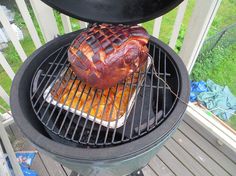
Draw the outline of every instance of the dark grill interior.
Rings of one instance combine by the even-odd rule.
[[[159,79],[157,79],[154,75],[153,65],[147,70],[138,72],[138,83],[119,83],[123,86],[129,86],[130,90],[135,89],[136,90],[133,107],[129,115],[126,114],[124,124],[120,127],[110,128],[108,122],[108,127],[96,123],[95,120],[92,121],[77,114],[63,108],[64,104],[60,107],[54,105],[46,101],[43,96],[45,91],[50,85],[54,85],[56,80],[62,80],[62,72],[67,72],[67,74],[71,79],[75,80],[70,72],[69,67],[70,66],[67,60],[67,52],[70,42],[49,55],[47,58],[42,58],[44,61],[39,67],[35,74],[31,84],[30,97],[33,108],[38,118],[44,125],[52,138],[60,142],[81,147],[101,147],[117,145],[134,140],[148,133],[159,126],[168,116],[174,107],[177,100],[170,92],[166,85]],[[151,55],[154,61],[155,68],[158,73],[158,75],[168,83],[173,91],[178,95],[180,90],[179,75],[175,66],[172,62],[172,59],[166,51],[150,40],[148,47]],[[131,97],[129,92],[128,97],[130,101]],[[118,123],[118,117],[115,122]]]

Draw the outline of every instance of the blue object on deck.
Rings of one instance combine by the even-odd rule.
[[[208,92],[208,88],[207,87],[206,82],[202,81],[197,82],[193,81],[191,81],[191,88],[190,97],[190,101],[193,102],[197,100],[197,96],[201,93],[204,92]]]
[[[32,152],[16,152],[16,156],[19,164],[20,164],[22,172],[23,172],[24,176],[38,176],[38,173],[37,175],[36,171],[30,169],[30,167],[32,164],[34,157],[35,159],[36,152],[34,151]]]
[[[31,152],[25,151],[27,152],[17,152],[15,153],[16,155],[17,160],[20,165],[22,171],[24,175],[25,176],[38,176],[37,172],[33,170],[30,169],[30,167],[32,164],[34,158],[37,152],[35,151],[29,151]],[[7,161],[9,168],[11,171],[11,175],[14,176],[15,176],[15,175],[12,168],[11,164],[8,157],[7,156]]]
[[[208,89],[208,92],[202,92],[197,95],[197,100],[198,100],[204,104],[208,109],[223,120],[227,121],[228,120],[229,120],[231,116],[235,113],[236,109],[236,98],[231,92],[228,87],[229,86],[222,86],[218,85],[211,80],[207,80],[206,84]]]

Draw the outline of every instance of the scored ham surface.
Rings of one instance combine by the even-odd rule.
[[[147,61],[148,53],[147,43],[148,43],[149,36],[145,29],[140,26],[115,25],[107,24],[101,24],[99,25],[94,25],[81,33],[76,38],[72,43],[68,51],[68,60],[71,64],[72,69],[78,78],[93,87],[99,88],[103,89],[111,87],[124,80],[128,76],[132,73],[136,71]]]

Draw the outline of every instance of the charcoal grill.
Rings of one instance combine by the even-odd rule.
[[[153,59],[153,64],[146,69],[138,72],[138,82],[133,82],[134,73],[130,83],[124,82],[116,86],[126,86],[135,91],[134,102],[129,114],[127,112],[123,125],[118,127],[112,128],[108,125],[104,126],[92,120],[77,114],[69,109],[64,109],[65,103],[60,107],[53,104],[45,99],[45,90],[49,87],[54,85],[56,80],[62,81],[66,75],[76,80],[69,68],[70,64],[67,60],[67,50],[73,40],[82,30],[80,30],[56,38],[35,51],[24,63],[14,78],[11,93],[11,108],[16,123],[28,139],[39,149],[69,168],[86,176],[88,175],[117,176],[127,175],[142,168],[148,163],[151,158],[175,130],[177,128],[186,107],[183,101],[187,102],[189,94],[189,81],[187,71],[181,59],[174,51],[161,41],[151,36],[148,45],[150,57]],[[58,4],[53,1],[45,0],[48,4],[53,3],[54,7],[63,2],[57,0]],[[116,22],[125,22],[123,18],[117,18]],[[154,67],[160,79],[154,76]],[[88,22],[101,20],[88,18]],[[115,22],[111,19],[106,19],[105,22]],[[127,98],[131,99],[130,91]],[[81,17],[80,13],[74,15]],[[173,8],[173,4],[167,8]],[[176,6],[178,1],[174,1]],[[100,95],[104,92],[100,90]],[[170,88],[175,94],[171,93]],[[116,98],[116,92],[113,97]],[[143,17],[145,19],[150,17]]]

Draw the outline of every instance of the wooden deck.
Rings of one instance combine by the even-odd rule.
[[[143,173],[147,176],[194,176],[231,176],[229,175],[236,176],[236,153],[232,152],[227,146],[223,145],[203,128],[187,116],[185,116],[184,119],[179,128],[171,138],[166,143],[145,168],[143,168]],[[71,171],[42,153],[38,153],[31,168],[37,171],[40,176],[70,176]],[[12,124],[7,130],[11,137],[15,150],[36,150],[25,139],[19,131],[15,124]]]

